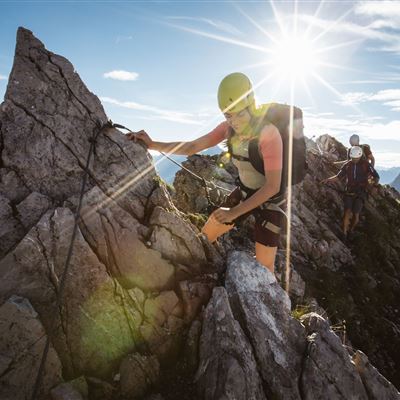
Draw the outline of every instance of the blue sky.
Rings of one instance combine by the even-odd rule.
[[[365,2],[219,1],[4,1],[0,1],[0,98],[3,99],[14,56],[16,29],[20,26],[30,29],[45,44],[46,48],[69,59],[89,89],[100,97],[109,118],[137,130],[144,129],[156,140],[189,140],[209,131],[223,120],[215,100],[219,81],[230,72],[243,71],[255,82],[258,102],[293,102],[304,110],[306,136],[329,133],[346,144],[351,133],[359,133],[363,142],[370,143],[379,167],[400,166],[400,1]]]

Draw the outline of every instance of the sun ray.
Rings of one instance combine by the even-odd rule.
[[[318,74],[317,73],[313,73],[314,78],[316,79],[323,85],[327,88],[333,93],[341,99],[343,98],[342,94],[338,91],[326,81]]]
[[[263,61],[263,62],[252,64],[244,65],[238,68],[241,70],[245,70],[257,68],[264,67],[266,66],[273,65],[273,62],[271,61]]]
[[[301,77],[300,80],[308,96],[312,103],[313,107],[316,107],[317,105],[311,92],[310,89],[307,84],[306,79],[305,81],[304,77]]]
[[[343,95],[338,91],[331,85],[319,75],[315,73],[313,73],[313,75],[321,84],[327,88],[341,100],[343,100]],[[352,105],[348,105],[356,111],[360,113],[361,115],[366,116],[365,114],[360,108],[353,104],[350,104]]]
[[[325,1],[326,0],[321,0],[315,13],[314,12],[313,18],[317,18],[318,17],[321,10],[322,10],[322,6],[324,5]],[[308,24],[308,26],[304,33],[304,37],[306,37],[307,38],[310,34],[313,27],[313,24]]]
[[[320,66],[328,67],[329,68],[338,69],[346,71],[356,72],[360,73],[365,72],[359,69],[353,68],[352,68],[337,64],[321,61],[319,61],[318,64]]]
[[[290,276],[291,268],[290,264],[291,256],[291,225],[292,203],[292,176],[291,172],[293,167],[293,130],[294,114],[295,92],[295,82],[293,76],[290,82],[290,107],[289,130],[289,145],[288,152],[289,156],[287,161],[288,165],[287,172],[288,170],[287,187],[287,207],[286,211],[287,216],[286,243],[286,256],[285,279],[285,290],[289,295],[290,287]]]
[[[354,6],[353,6],[338,18],[332,22],[329,26],[318,35],[313,38],[312,41],[314,43],[321,39],[324,36],[330,31],[340,22],[346,18],[349,14],[353,12],[354,8]]]
[[[293,21],[293,34],[296,38],[298,26],[298,1],[296,0],[294,0],[294,4]]]
[[[357,39],[346,42],[344,42],[334,45],[325,47],[320,49],[316,51],[316,54],[322,54],[327,52],[333,50],[340,48],[349,46],[354,44],[358,44],[365,40],[364,38],[360,38],[362,39]]]
[[[274,43],[277,44],[279,43],[277,39],[272,35],[269,33],[259,24],[251,17],[247,14],[240,8],[237,6],[236,5],[237,10],[246,18],[258,29],[269,39]]]
[[[169,23],[164,23],[167,25],[183,31],[213,39],[219,41],[232,44],[250,49],[259,51],[265,53],[271,53],[271,51],[267,48],[249,43],[235,39],[229,38],[228,37],[206,32],[191,28]]]
[[[271,9],[272,9],[274,15],[275,21],[276,21],[278,25],[280,30],[283,37],[287,37],[287,33],[282,22],[282,21],[276,8],[273,0],[270,0]]]

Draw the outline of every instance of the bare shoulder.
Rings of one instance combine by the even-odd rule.
[[[277,141],[281,140],[281,136],[276,126],[272,124],[266,124],[262,129],[260,135],[260,141],[266,141],[268,142],[277,140]]]

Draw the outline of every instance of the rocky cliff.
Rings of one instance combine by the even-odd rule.
[[[174,206],[156,174],[149,155],[141,145],[128,141],[117,129],[103,128],[98,135],[88,172],[89,176],[84,192],[82,210],[63,295],[62,308],[55,307],[74,224],[74,218],[91,140],[107,119],[101,104],[97,97],[88,90],[68,60],[47,50],[27,29],[19,28],[15,56],[4,101],[0,109],[1,159],[0,184],[0,319],[2,324],[0,344],[1,399],[24,399],[30,396],[46,335],[55,324],[41,395],[47,397],[49,389],[62,381],[83,376],[90,378],[95,387],[120,376],[120,391],[125,392],[129,373],[151,363],[156,380],[159,374],[159,362],[173,360],[183,339],[183,333],[208,299],[215,284],[215,268],[222,263],[216,251],[203,241],[198,231]],[[144,375],[142,384],[131,390],[132,395],[143,395],[148,377]],[[132,354],[142,356],[140,365],[130,358]]]
[[[249,254],[251,241],[244,234],[252,231],[251,221],[247,222],[244,231],[233,232],[212,247],[200,234],[202,198],[200,189],[197,203],[190,200],[196,191],[183,193],[184,185],[176,184],[178,204],[185,212],[177,209],[155,171],[150,156],[141,144],[128,141],[121,132],[106,123],[107,117],[98,98],[88,90],[69,61],[51,52],[27,29],[19,28],[14,63],[0,114],[0,399],[25,399],[31,397],[46,339],[50,337],[50,346],[37,399],[263,399],[267,398],[288,399],[363,399],[400,398],[397,390],[370,363],[364,354],[349,347],[350,342],[336,335],[331,324],[337,318],[348,318],[348,330],[353,347],[370,350],[374,361],[385,374],[399,364],[393,351],[398,344],[394,289],[398,282],[397,202],[385,187],[374,198],[383,211],[373,214],[377,224],[387,223],[385,248],[381,247],[377,233],[372,236],[378,250],[365,247],[358,253],[344,245],[337,237],[340,203],[337,193],[324,187],[317,192],[312,173],[296,193],[292,250],[291,301],[274,276],[255,262]],[[328,311],[329,320],[313,312],[294,319],[293,309],[306,299],[310,300],[307,311]],[[314,154],[315,144],[310,142],[310,165],[322,175],[321,158]],[[226,187],[232,186],[234,170],[218,170]],[[197,158],[204,173],[216,171],[210,159]],[[89,179],[84,187],[80,217],[75,219],[85,173]],[[69,265],[66,261],[76,220],[77,230]],[[376,297],[361,298],[365,285],[375,288]],[[384,335],[391,335],[392,342],[388,343],[372,330],[379,325]],[[94,145],[91,162],[86,166],[89,149]],[[317,194],[321,195],[331,207],[327,210]],[[327,139],[320,144],[329,148],[331,141]],[[367,266],[357,265],[364,256]],[[393,328],[391,334],[383,321]],[[59,306],[56,298],[63,293]],[[388,212],[394,213],[389,223]]]

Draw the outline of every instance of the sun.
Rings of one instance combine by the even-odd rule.
[[[311,41],[303,37],[293,36],[291,37],[287,37],[277,42],[271,50],[271,54],[268,58],[268,64],[274,65],[274,68],[281,76],[295,80],[299,79],[304,80],[308,77],[316,74],[319,66],[321,62],[318,57],[317,50]]]

